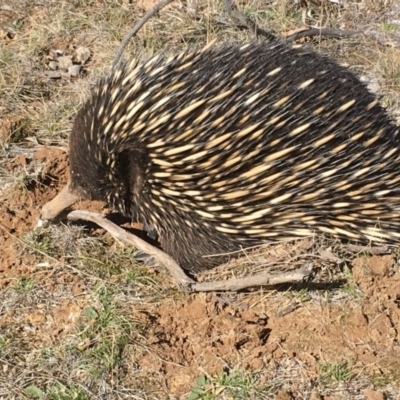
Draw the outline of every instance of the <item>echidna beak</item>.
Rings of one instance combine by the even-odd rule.
[[[44,205],[41,211],[40,216],[40,220],[50,220],[55,218],[63,211],[75,203],[80,200],[80,196],[77,195],[71,192],[69,184],[61,190],[61,191],[54,199]]]

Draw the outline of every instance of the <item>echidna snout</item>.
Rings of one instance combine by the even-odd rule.
[[[50,220],[56,218],[63,211],[74,204],[81,199],[78,194],[74,194],[70,189],[69,184],[62,189],[62,190],[56,197],[49,202],[44,205],[40,213],[40,220]]]

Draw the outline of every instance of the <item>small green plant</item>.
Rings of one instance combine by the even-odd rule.
[[[7,344],[7,342],[6,338],[2,335],[0,335],[0,355],[2,351],[6,348]]]
[[[354,373],[352,372],[348,360],[340,363],[324,363],[320,365],[320,369],[322,373],[321,378],[322,382],[345,382],[350,380],[354,377]]]
[[[290,299],[294,300],[297,302],[303,303],[307,302],[311,300],[311,297],[307,288],[303,288],[298,291],[289,291],[284,295]]]
[[[396,24],[385,21],[381,23],[381,29],[386,32],[393,32],[397,29],[397,25]]]
[[[33,279],[26,277],[20,277],[17,282],[15,286],[14,285],[14,290],[21,293],[24,292],[28,292],[32,290],[35,284],[35,282]]]
[[[361,295],[361,293],[357,285],[352,283],[348,282],[341,287],[341,290],[350,295],[354,297],[360,297]]]
[[[247,399],[256,393],[260,393],[262,388],[258,386],[256,382],[257,380],[255,376],[244,373],[241,371],[233,371],[229,373],[225,372],[218,376],[210,378],[203,375],[199,376],[196,380],[196,384],[192,389],[189,396],[189,400],[211,400],[218,399],[222,393],[227,394],[227,398],[242,399]]]
[[[303,288],[305,289],[302,289],[295,294],[295,298],[302,303],[310,301],[311,299],[310,295],[307,288]]]
[[[105,372],[110,373],[117,366],[121,359],[122,353],[129,340],[132,327],[132,323],[117,311],[114,301],[114,292],[112,288],[101,286],[95,287],[95,291],[99,304],[98,306],[89,306],[83,310],[83,321],[81,325],[81,331],[79,335],[81,342],[73,351],[78,350],[83,358],[86,369],[91,376],[98,378]]]
[[[12,127],[11,130],[8,140],[9,143],[19,143],[24,140],[27,136],[29,136],[30,131],[29,120],[25,118],[22,118],[15,122]]]
[[[44,391],[35,385],[31,385],[25,388],[25,391],[34,399],[59,400],[89,400],[89,396],[87,392],[82,389],[81,387],[76,385],[68,386],[65,385],[60,382],[56,381],[54,384],[47,386],[46,390]]]
[[[47,388],[47,399],[52,400],[89,400],[89,394],[80,387],[76,385],[66,386],[59,382],[57,382],[53,385]]]
[[[35,385],[31,385],[25,388],[26,393],[32,397],[34,399],[41,399],[45,398],[45,392]]]
[[[396,383],[400,381],[400,371],[396,372],[395,372],[383,374],[376,374],[371,377],[374,386],[378,387],[376,388],[381,388],[393,383]]]
[[[191,400],[210,400],[214,399],[214,395],[211,392],[212,387],[211,385],[211,381],[204,375],[200,375],[200,376],[196,378],[196,384],[192,389],[189,395],[188,399]]]
[[[79,259],[82,265],[82,269],[87,269],[100,278],[105,279],[113,275],[118,275],[122,273],[125,266],[124,259],[120,257],[118,253],[109,250],[107,246],[101,242],[100,242],[86,246],[82,249],[79,249]]]
[[[9,65],[14,59],[14,53],[10,50],[5,47],[3,47],[0,52],[0,71],[4,69],[8,69]]]
[[[18,20],[11,22],[10,21],[7,25],[11,28],[15,30],[18,30],[22,28],[24,24],[24,20],[22,19],[18,19]]]
[[[51,251],[55,249],[55,246],[52,239],[50,234],[45,231],[41,232],[31,231],[25,237],[25,241],[29,246],[35,250],[46,253],[51,253]]]
[[[259,393],[262,388],[257,385],[257,376],[238,370],[236,371],[232,371],[229,373],[224,373],[217,378],[216,389],[216,393],[220,393],[223,391],[230,397],[237,399],[247,399],[256,393]]]

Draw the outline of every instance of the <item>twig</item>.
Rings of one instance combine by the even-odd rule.
[[[321,29],[315,28],[297,32],[287,36],[284,40],[289,43],[297,40],[303,37],[324,36],[328,36],[332,37],[341,38],[351,36],[356,34],[363,33],[361,31],[347,30],[336,29],[326,28]]]
[[[256,37],[260,36],[264,36],[268,41],[275,41],[279,39],[273,34],[258,27],[256,23],[246,16],[241,12],[239,10],[237,6],[233,0],[223,0],[226,10],[229,16],[237,26],[239,23],[244,25],[250,32],[250,33]]]
[[[95,223],[107,231],[116,238],[135,247],[140,250],[154,257],[157,261],[168,269],[177,285],[183,289],[189,291],[203,292],[216,291],[238,291],[246,288],[267,285],[272,286],[284,283],[289,283],[302,281],[312,273],[312,265],[305,266],[296,270],[280,273],[282,274],[265,274],[265,273],[243,278],[220,281],[197,283],[187,276],[181,267],[174,261],[172,257],[132,234],[119,227],[105,218],[102,214],[87,211],[77,210],[68,214],[68,218],[74,220],[81,219]]]
[[[301,307],[301,303],[297,302],[293,302],[295,303],[288,304],[290,305],[284,308],[284,309],[279,312],[278,313],[278,317],[283,317],[293,312],[299,308]]]
[[[105,218],[102,214],[80,210],[76,210],[68,213],[68,218],[74,220],[80,219],[92,222],[98,225],[110,233],[111,235],[120,240],[131,245],[147,254],[151,255],[167,268],[178,285],[188,286],[195,282],[187,276],[179,265],[174,261],[172,257],[136,236],[131,234]]]
[[[174,0],[162,0],[149,10],[139,22],[125,35],[118,50],[117,51],[113,61],[112,67],[114,68],[119,62],[123,52],[130,40],[143,26],[151,17],[157,13],[163,8]]]
[[[388,247],[384,246],[373,246],[373,247],[354,245],[348,244],[344,246],[348,251],[359,253],[363,252],[371,255],[375,255],[390,254],[390,250]]]
[[[281,39],[269,32],[258,27],[256,23],[242,13],[238,8],[234,1],[235,0],[223,0],[227,13],[236,25],[241,24],[245,26],[254,37],[263,36],[268,40],[271,41],[277,41]],[[362,32],[360,31],[346,30],[325,28],[323,29],[313,28],[311,29],[305,30],[297,32],[286,37],[283,40],[289,43],[297,40],[303,37],[323,36],[327,36],[341,38],[351,36]]]
[[[303,282],[311,273],[313,268],[312,264],[298,268],[298,269],[277,274],[270,274],[264,273],[258,274],[248,277],[219,281],[196,283],[192,284],[192,290],[201,292],[216,291],[239,291],[247,288],[265,286],[274,286],[286,283]]]

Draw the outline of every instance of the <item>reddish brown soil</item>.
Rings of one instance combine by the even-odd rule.
[[[280,317],[280,309],[285,308],[285,303],[268,295],[263,296],[257,295],[247,297],[242,303],[232,306],[228,305],[222,306],[215,296],[199,294],[189,301],[167,302],[156,308],[146,307],[145,313],[135,313],[152,322],[149,332],[149,342],[154,353],[149,353],[140,360],[140,367],[150,373],[162,372],[166,375],[167,385],[173,393],[183,394],[194,379],[203,369],[209,373],[219,373],[225,366],[256,370],[270,370],[272,374],[265,373],[265,380],[273,378],[276,362],[286,358],[295,359],[306,364],[307,378],[311,380],[318,378],[318,363],[336,363],[340,360],[348,360],[353,363],[356,369],[372,375],[383,373],[399,374],[400,369],[400,352],[399,339],[400,315],[399,300],[400,274],[389,277],[385,274],[394,263],[393,256],[373,257],[369,260],[355,259],[354,264],[354,282],[361,289],[363,298],[359,304],[323,305],[308,303],[286,316]]]
[[[26,165],[34,163],[43,167],[38,181],[31,181],[26,185],[21,183],[17,188],[5,191],[0,200],[0,219],[1,223],[0,240],[0,246],[2,250],[0,254],[0,289],[5,287],[19,278],[33,273],[36,269],[31,263],[35,259],[26,254],[22,257],[17,245],[23,236],[34,229],[38,221],[41,207],[55,196],[62,186],[67,183],[68,163],[66,153],[60,149],[43,147],[33,153],[32,159],[20,154],[6,166],[11,172],[22,170]],[[99,208],[98,203],[82,202],[76,206]]]
[[[162,376],[170,394],[181,395],[188,392],[197,376],[205,372],[209,374],[220,373],[225,368],[239,368],[263,371],[262,381],[270,380],[276,371],[276,366],[285,360],[293,360],[302,365],[303,378],[312,381],[320,374],[319,366],[323,363],[337,363],[347,359],[354,371],[372,376],[388,376],[399,377],[400,365],[399,331],[400,327],[400,273],[395,255],[354,259],[352,263],[352,284],[360,289],[360,298],[350,296],[341,300],[323,301],[323,296],[300,303],[300,307],[282,317],[282,313],[294,300],[288,294],[267,291],[239,296],[231,303],[212,294],[195,294],[182,299],[166,298],[160,303],[132,307],[131,317],[147,326],[145,348],[129,354],[124,362],[128,365],[137,365],[143,374]],[[10,168],[21,168],[27,163],[43,163],[42,180],[24,187],[11,189],[1,198],[0,211],[1,228],[0,233],[0,289],[14,284],[19,278],[31,275],[49,291],[68,286],[78,298],[82,290],[80,279],[69,272],[59,272],[53,278],[50,271],[44,271],[37,265],[33,254],[21,253],[20,238],[33,229],[38,219],[40,207],[54,196],[66,181],[66,154],[59,149],[41,149],[29,160],[21,156],[10,162]],[[36,329],[37,338],[42,343],[73,330],[82,308],[82,300],[74,302],[61,303],[46,316],[40,309],[31,311],[23,317]],[[15,315],[7,315],[1,324],[15,323]],[[373,399],[376,392],[365,392],[365,398]],[[295,394],[297,389],[294,385],[288,392]],[[79,206],[89,208],[92,204],[88,203]]]
[[[30,264],[30,257],[21,257],[15,246],[21,236],[33,229],[38,220],[40,207],[43,203],[49,200],[56,193],[56,189],[51,189],[40,184],[32,183],[29,188],[25,187],[19,189],[7,191],[1,198],[0,207],[0,219],[1,223],[0,244],[2,250],[0,254],[0,287],[2,288],[15,281],[21,276],[25,276],[34,270],[34,266]],[[66,156],[60,150],[41,150],[37,152],[37,161],[47,161],[44,173],[50,170],[52,174],[61,175],[65,174],[66,164]],[[29,162],[35,162],[35,159],[29,160],[20,155],[7,165],[10,171],[25,165]]]

